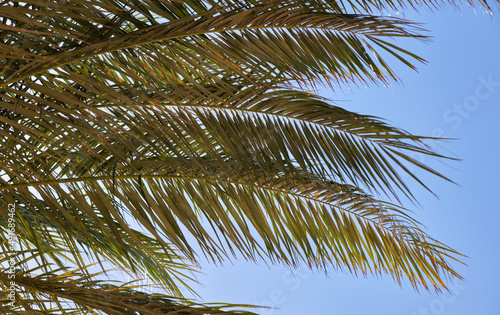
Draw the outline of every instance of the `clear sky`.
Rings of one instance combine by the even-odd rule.
[[[426,59],[430,63],[419,65],[417,72],[396,65],[395,69],[404,84],[395,84],[390,87],[353,87],[340,91],[322,90],[321,94],[356,112],[378,116],[415,134],[458,138],[458,140],[438,143],[438,151],[462,158],[461,162],[440,162],[424,160],[459,184],[455,185],[426,175],[422,176],[439,197],[438,199],[415,185],[415,191],[422,206],[405,205],[415,211],[415,218],[425,224],[427,233],[470,257],[465,259],[468,266],[455,265],[465,279],[451,284],[452,292],[441,296],[423,291],[416,293],[407,282],[401,287],[390,278],[358,277],[331,271],[328,275],[298,271],[293,278],[288,269],[281,266],[267,266],[261,261],[258,265],[242,261],[236,261],[221,268],[208,264],[203,266],[204,275],[200,275],[198,280],[205,285],[195,287],[205,302],[224,302],[262,304],[278,308],[260,311],[266,315],[331,314],[409,315],[432,314],[463,314],[500,315],[500,203],[497,199],[500,195],[500,11],[498,5],[493,16],[464,7],[459,11],[451,9],[435,12],[406,13],[406,18],[423,23],[433,37],[433,43],[405,42],[404,47]]]

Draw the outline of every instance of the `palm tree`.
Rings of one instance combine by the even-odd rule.
[[[442,290],[448,277],[461,277],[449,263],[460,259],[461,254],[427,235],[401,204],[402,200],[416,201],[402,175],[406,174],[427,188],[408,166],[413,166],[447,180],[445,176],[410,157],[414,153],[445,159],[424,145],[427,139],[391,126],[377,118],[348,111],[306,89],[325,84],[334,87],[355,82],[382,83],[399,80],[386,60],[395,59],[412,68],[421,58],[393,44],[392,37],[426,38],[411,21],[375,15],[380,10],[420,6],[434,7],[442,3],[405,1],[227,0],[101,0],[30,0],[1,2],[0,161],[1,227],[2,246],[0,284],[4,292],[1,313],[38,314],[80,313],[131,314],[161,314],[175,311],[181,314],[250,313],[226,309],[227,305],[197,304],[182,298],[202,255],[216,263],[239,257],[296,267],[301,263],[320,270],[337,269],[356,274],[388,274],[400,284],[405,278],[416,288]],[[103,280],[88,264],[95,261],[101,271],[113,265],[139,277],[145,274],[160,285],[164,293],[146,294],[132,283]],[[19,245],[12,251],[13,232]],[[484,1],[475,3],[490,9]]]

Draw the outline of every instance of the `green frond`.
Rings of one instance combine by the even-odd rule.
[[[422,37],[411,30],[417,28],[409,22],[399,19],[335,13],[325,10],[281,4],[278,9],[272,3],[268,5],[257,5],[244,10],[208,11],[200,15],[191,15],[159,24],[143,25],[136,23],[132,26],[122,21],[128,27],[113,31],[116,22],[109,17],[95,17],[98,6],[92,10],[81,11],[82,17],[65,23],[65,31],[53,27],[60,24],[58,19],[48,19],[36,27],[37,40],[40,41],[39,56],[27,55],[15,55],[7,51],[3,54],[9,66],[4,66],[4,79],[0,86],[5,87],[24,80],[30,76],[46,74],[66,66],[76,65],[90,59],[94,63],[106,62],[106,69],[113,64],[125,63],[131,65],[140,64],[142,58],[153,59],[152,65],[163,68],[169,63],[183,62],[176,74],[183,77],[192,66],[196,72],[204,65],[198,61],[209,60],[227,73],[242,76],[244,71],[265,72],[269,78],[278,77],[281,81],[318,82],[325,79],[332,82],[359,80],[382,81],[397,77],[377,53],[373,58],[368,55],[370,41],[390,51],[406,64],[413,67],[406,57],[421,59],[407,51],[373,38],[384,37]],[[9,31],[22,35],[22,28],[15,25],[23,25],[31,12],[19,9],[5,16],[9,22]],[[19,38],[6,32],[4,41],[15,42],[22,48],[27,38]],[[100,34],[100,25],[110,24],[109,31],[102,35],[89,37],[89,27],[95,27],[94,34]],[[74,3],[57,9],[73,11]],[[162,64],[158,64],[158,52],[164,55]],[[59,38],[61,41],[56,48],[51,42]],[[86,28],[81,28],[80,20],[87,22]],[[175,71],[175,68],[166,67],[166,72]],[[185,81],[190,80],[192,76],[184,76]],[[206,70],[203,74],[210,79]]]
[[[270,169],[269,163],[264,170],[256,163],[250,169],[247,163],[201,160],[188,162],[182,159],[167,159],[144,162],[142,172],[129,174],[120,172],[114,176],[88,177],[71,178],[26,184],[38,188],[38,192],[45,200],[50,190],[71,191],[64,199],[80,209],[90,208],[91,203],[97,208],[83,214],[101,221],[114,222],[126,229],[127,223],[123,220],[124,214],[115,207],[107,196],[111,194],[123,205],[122,211],[127,211],[150,232],[161,231],[162,235],[189,256],[193,254],[193,247],[187,240],[186,233],[194,236],[201,250],[214,261],[221,261],[238,252],[248,259],[266,258],[296,267],[300,261],[318,269],[332,267],[355,272],[378,274],[388,273],[399,282],[404,274],[415,287],[432,285],[437,289],[444,284],[441,273],[458,276],[449,266],[446,260],[459,254],[425,235],[407,214],[405,209],[374,199],[355,187],[342,185],[319,178],[313,181],[311,174],[289,169],[286,174]],[[102,225],[103,232],[113,236],[113,230]],[[413,261],[419,261],[419,266],[413,265]],[[89,205],[81,204],[88,201]]]
[[[5,314],[145,314],[170,314],[175,313],[196,315],[197,314],[232,314],[251,315],[256,313],[245,311],[238,311],[228,310],[232,308],[255,308],[255,306],[239,304],[201,304],[176,297],[158,293],[144,293],[140,284],[132,282],[127,283],[120,281],[108,281],[99,279],[100,273],[89,274],[82,273],[80,269],[55,268],[47,262],[38,267],[28,267],[25,262],[14,265],[17,269],[13,273],[8,270],[0,270],[0,287],[2,287],[2,294],[0,298],[0,311]],[[5,262],[9,259],[5,256],[0,257],[0,264]],[[14,300],[7,293],[12,291],[15,295]],[[45,271],[39,271],[40,267],[44,267]],[[34,254],[28,261],[36,258]],[[12,300],[17,303],[11,303]]]

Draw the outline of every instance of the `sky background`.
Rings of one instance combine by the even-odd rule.
[[[461,162],[439,162],[429,159],[423,160],[454,180],[458,186],[421,173],[423,179],[439,197],[439,199],[413,184],[420,206],[405,205],[415,211],[415,218],[426,226],[426,233],[470,257],[464,260],[468,266],[454,265],[466,280],[450,283],[451,293],[440,295],[423,291],[416,293],[407,282],[401,287],[390,278],[358,277],[333,271],[326,276],[322,273],[312,273],[306,270],[291,271],[281,266],[267,266],[261,261],[258,265],[240,260],[219,267],[206,263],[198,279],[204,286],[193,286],[206,302],[224,302],[257,304],[277,307],[260,311],[265,315],[331,314],[411,315],[418,314],[463,314],[500,315],[500,309],[500,212],[499,191],[500,167],[499,163],[500,145],[500,13],[493,16],[464,7],[459,11],[450,8],[439,12],[406,12],[405,18],[423,23],[433,37],[432,43],[404,41],[403,47],[425,58],[429,63],[418,65],[418,73],[393,62],[394,68],[403,83],[390,86],[351,87],[333,91],[324,88],[320,94],[337,101],[339,105],[356,112],[378,116],[415,134],[456,138],[457,140],[437,143],[436,151],[461,158]]]

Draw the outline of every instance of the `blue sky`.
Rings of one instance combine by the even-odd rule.
[[[415,134],[440,136],[459,139],[437,143],[438,152],[460,157],[461,162],[424,160],[455,181],[458,186],[422,173],[422,177],[439,197],[439,200],[416,185],[414,189],[421,206],[406,205],[415,211],[415,218],[422,222],[430,235],[470,257],[464,260],[468,266],[455,265],[466,280],[451,283],[452,292],[441,296],[423,291],[416,293],[407,282],[401,287],[390,278],[358,277],[333,271],[327,275],[298,270],[293,278],[286,267],[236,261],[221,268],[206,263],[198,280],[205,285],[195,287],[205,302],[225,302],[263,304],[278,308],[261,311],[267,315],[329,314],[413,315],[428,314],[471,314],[500,315],[500,274],[498,270],[500,258],[500,207],[498,203],[500,171],[499,161],[500,147],[500,31],[500,14],[491,15],[464,7],[460,11],[449,9],[437,12],[406,13],[405,18],[423,23],[433,37],[433,43],[405,42],[404,47],[426,59],[430,63],[420,65],[416,72],[393,63],[403,84],[394,84],[389,87],[353,87],[340,91],[322,90],[321,94],[339,102],[343,107],[360,113],[378,116]]]

